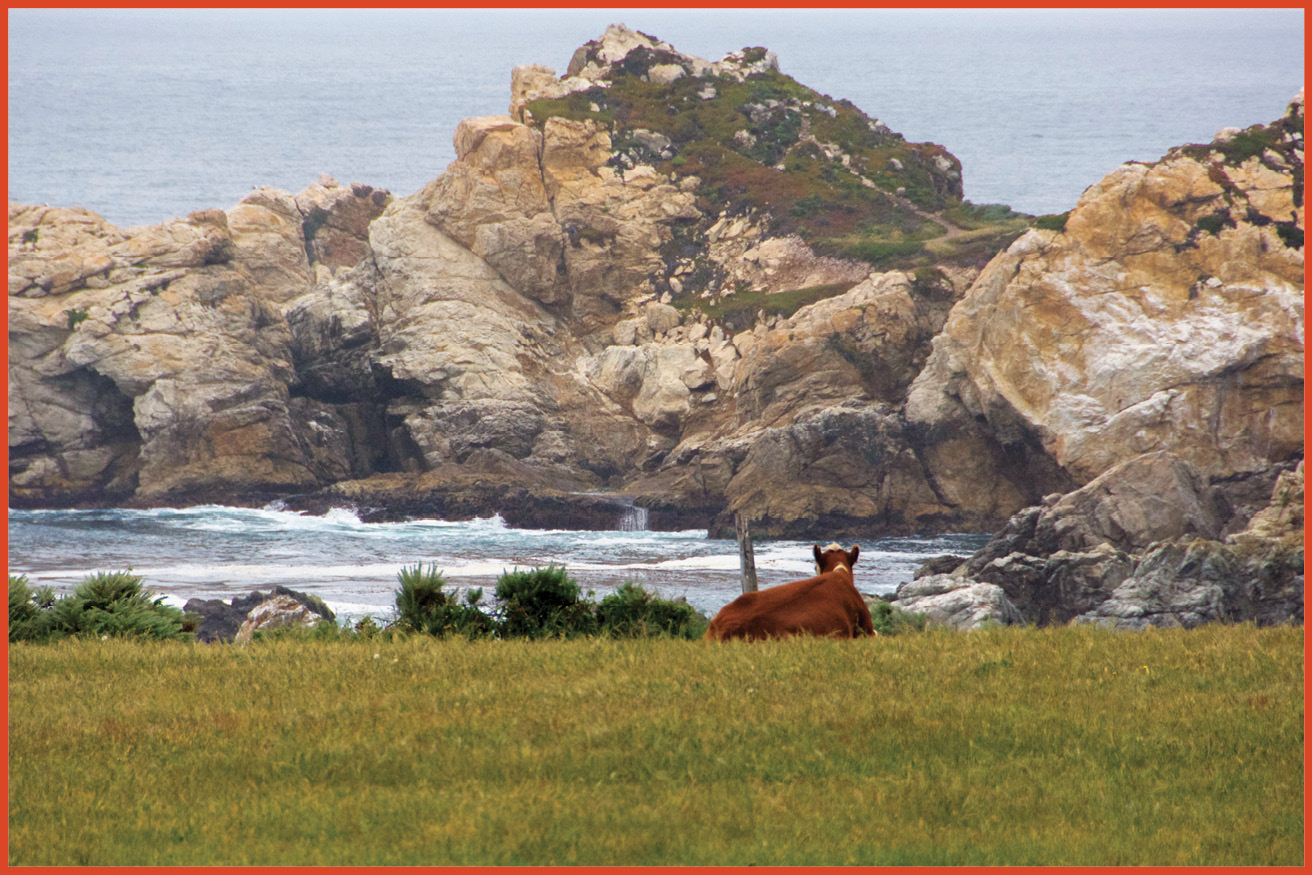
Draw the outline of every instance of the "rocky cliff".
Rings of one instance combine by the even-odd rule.
[[[294,508],[353,504],[368,518],[503,513],[512,524],[611,526],[635,499],[656,526],[727,528],[738,511],[766,533],[821,537],[994,528],[1051,493],[1069,493],[1141,454],[1168,451],[1255,513],[1280,470],[1302,456],[1302,96],[1282,119],[1121,169],[1089,189],[1069,216],[1036,219],[963,201],[961,164],[938,144],[911,143],[848,103],[809,90],[781,72],[772,52],[746,48],[713,64],[616,25],[574,54],[563,77],[538,65],[513,70],[508,114],[463,120],[455,135],[457,159],[424,189],[406,197],[325,179],[297,195],[260,188],[235,207],[144,228],[117,229],[87,211],[10,204],[10,502],[22,506],[286,500]]]
[[[1117,464],[1144,453],[1171,450],[1214,480],[1253,473],[1303,453],[1303,102],[1301,93],[1281,120],[1241,132],[1227,129],[1211,145],[1179,147],[1154,164],[1127,164],[1087,190],[1060,229],[1031,229],[992,261],[952,313],[907,398],[906,421],[921,443],[936,486],[955,506],[989,512],[1027,490],[1062,491],[1087,483]],[[986,466],[960,466],[958,458],[990,459]]]

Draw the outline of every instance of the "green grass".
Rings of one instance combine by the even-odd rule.
[[[712,320],[738,322],[744,317],[747,324],[752,324],[758,311],[768,317],[776,315],[788,318],[804,307],[825,299],[843,294],[852,289],[856,284],[849,282],[816,286],[779,292],[743,291],[728,295],[711,302],[694,295],[681,296],[673,299],[673,306],[684,311],[696,309]]]
[[[1096,628],[921,633],[843,642],[809,639],[744,645],[667,640],[469,641],[462,638],[340,642],[274,640],[243,647],[110,640],[10,646],[10,865],[900,864],[1301,864],[1303,851],[1303,629],[1214,626],[1124,635]]]

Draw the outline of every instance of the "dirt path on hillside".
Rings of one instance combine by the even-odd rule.
[[[932,239],[949,240],[960,236],[968,232],[946,219],[943,215],[926,212],[904,197],[883,188],[876,183],[850,167],[844,166],[844,170],[858,178],[863,186],[881,192],[924,220],[933,222],[945,228],[945,234]],[[803,112],[798,141],[785,152],[779,163],[781,164],[793,150],[807,143],[812,143],[824,152],[826,147],[810,134],[810,118]]]

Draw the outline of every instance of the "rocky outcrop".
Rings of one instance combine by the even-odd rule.
[[[316,264],[305,240],[313,216],[301,213],[293,196],[262,188],[227,213],[213,209],[155,226],[120,230],[85,210],[10,205],[9,403],[10,497],[14,505],[149,501],[198,494],[231,496],[303,488],[349,475],[341,435],[330,413],[292,396],[298,382],[281,305],[309,287]],[[377,206],[377,194],[335,193],[321,184],[307,196],[330,200],[324,221]],[[338,234],[350,238],[346,220]]]
[[[244,640],[249,640],[255,628],[265,627],[294,618],[297,623],[312,626],[320,619],[335,620],[335,614],[316,598],[280,585],[267,592],[254,591],[226,602],[220,599],[188,599],[183,609],[186,613],[198,616],[197,640],[204,642],[221,642],[232,641],[251,623]]]
[[[1176,148],[1155,164],[1128,163],[1086,191],[1060,230],[1030,230],[990,263],[949,317],[924,370],[911,388],[905,412],[940,494],[954,506],[993,513],[1089,482],[1119,463],[1143,453],[1167,449],[1212,479],[1238,475],[1301,456],[1303,435],[1303,103],[1301,93],[1281,120],[1199,146]]]
[[[890,602],[896,607],[912,613],[924,615],[928,624],[964,631],[990,626],[1021,625],[1025,622],[1021,614],[1009,600],[1001,587],[994,584],[978,582],[949,574],[935,574],[921,577],[899,586]]]
[[[1250,621],[1262,625],[1304,622],[1304,532],[1303,463],[1295,471],[1282,472],[1273,490],[1269,504],[1254,516],[1247,527],[1220,540],[1195,537],[1150,545],[1136,560],[1132,571],[1112,590],[1108,598],[1074,619],[1078,622],[1094,622],[1121,628],[1137,629],[1149,626],[1193,626],[1216,621]]]
[[[1081,489],[1019,512],[984,548],[949,572],[931,576],[936,581],[949,576],[962,587],[982,583],[996,585],[1027,622],[1043,625],[1071,622],[1099,622],[1129,629],[1159,624],[1192,626],[1211,621],[1253,621],[1263,624],[1302,620],[1303,576],[1302,463],[1290,470],[1273,469],[1253,479],[1267,484],[1268,496],[1260,510],[1231,503],[1233,484],[1210,484],[1192,464],[1169,453],[1154,453],[1122,463]]]
[[[257,632],[269,632],[279,628],[289,627],[296,628],[313,628],[323,617],[294,598],[284,595],[277,595],[256,605],[249,613],[234,637],[234,644],[249,644]]]

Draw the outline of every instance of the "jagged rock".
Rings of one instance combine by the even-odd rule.
[[[227,222],[232,232],[234,260],[249,273],[253,281],[253,291],[265,300],[282,304],[303,293],[313,282],[314,273],[308,258],[304,229],[305,218],[291,193],[277,189],[264,187],[254,190],[227,213]]]
[[[524,294],[549,304],[564,299],[569,291],[561,281],[560,266],[565,234],[552,214],[541,167],[542,134],[510,119],[509,115],[466,119],[458,125],[454,139],[458,158],[433,185],[427,220],[485,260],[513,287]]]
[[[292,363],[304,391],[314,398],[337,401],[377,401],[378,387],[373,373],[372,362],[376,351],[377,329],[370,312],[371,297],[364,283],[357,280],[354,273],[348,272],[309,289],[302,295],[288,302],[284,314],[290,332]]]
[[[1120,464],[1081,489],[1064,496],[1050,496],[1043,505],[1019,511],[967,564],[967,574],[977,575],[985,565],[1001,557],[1019,553],[1047,556],[1062,550],[1079,554],[1104,544],[1133,553],[1154,542],[1189,535],[1217,538],[1222,526],[1213,491],[1194,466],[1170,453],[1157,451]]]
[[[280,599],[285,606],[296,605],[304,609],[311,618],[310,626],[320,618],[335,620],[335,615],[320,599],[277,585],[271,592],[254,591],[242,596],[237,596],[226,602],[220,599],[190,599],[185,603],[183,611],[200,616],[200,622],[196,633],[200,642],[233,641],[254,609]]]
[[[425,220],[434,191],[433,185],[415,195],[394,201],[372,225],[373,273],[352,277],[374,293],[370,297],[379,350],[373,359],[374,365],[424,398],[495,398],[531,402],[539,395],[524,371],[522,361],[547,358],[551,352],[549,337],[555,330],[555,320],[503,281],[499,274],[482,259]]]
[[[1149,626],[1192,626],[1215,621],[1252,621],[1262,625],[1304,622],[1304,519],[1303,462],[1294,470],[1280,474],[1268,504],[1254,516],[1247,528],[1220,541],[1201,538],[1186,538],[1152,545],[1138,560],[1132,572],[1105,600],[1076,617],[1076,622],[1094,622],[1132,630]]]
[[[252,277],[220,211],[198,213],[187,219],[125,232],[77,213],[11,208],[11,233],[18,237],[48,229],[47,238],[79,240],[72,254],[80,261],[106,250],[118,265],[108,271],[105,284],[83,280],[36,285],[42,296],[10,296],[10,332],[17,340],[10,348],[11,481],[15,500],[94,500],[101,489],[116,501],[128,494],[147,500],[217,488],[233,492],[293,487],[314,483],[318,475],[293,426],[287,386],[292,379],[286,326],[264,295],[268,285]],[[27,261],[65,262],[70,255],[36,249],[26,253]],[[68,393],[90,403],[70,411]]]
[[[654,335],[668,332],[678,325],[681,319],[679,312],[674,307],[658,302],[649,302],[645,308],[645,316],[648,328]]]
[[[962,565],[968,557],[948,554],[944,554],[924,560],[914,573],[913,579],[936,574],[950,574]]]
[[[755,439],[725,490],[729,510],[752,519],[753,532],[780,537],[802,537],[804,532],[826,530],[835,538],[870,530],[873,525],[888,533],[911,532],[943,510],[926,481],[917,459],[906,442],[897,417],[887,408],[855,406],[828,409],[788,426],[763,430]],[[732,519],[720,519],[712,534],[732,531]]]
[[[746,416],[772,425],[783,417],[805,408],[839,403],[855,396],[893,403],[900,401],[928,352],[929,341],[941,323],[946,311],[913,289],[911,276],[898,272],[871,275],[845,293],[803,308],[745,348],[739,346],[742,362],[735,365],[733,387]]]
[[[1192,625],[1216,620],[1278,622],[1302,613],[1302,467],[1281,473],[1263,509],[1249,516],[1249,527],[1221,539],[1227,513],[1241,516],[1243,511],[1220,499],[1222,490],[1210,486],[1190,464],[1168,453],[1152,453],[1119,465],[1080,490],[1020,512],[960,569],[965,578],[998,584],[1028,621],[1044,625],[1074,620],[1137,628],[1147,625]]]
[[[1024,625],[1024,619],[999,586],[987,583],[982,583],[948,574],[934,574],[901,584],[890,603],[909,612],[925,614],[928,624],[960,630],[975,629],[985,625]]]
[[[927,446],[927,461],[940,490],[961,508],[988,502],[994,511],[1034,501],[1038,494],[1087,483],[1122,460],[1167,448],[1214,479],[1252,471],[1302,454],[1303,338],[1303,210],[1293,197],[1302,173],[1302,95],[1284,118],[1251,132],[1270,147],[1254,157],[1225,144],[1175,149],[1156,164],[1126,164],[1086,191],[1060,231],[1031,230],[993,260],[954,309],[909,397],[905,414]],[[992,478],[978,468],[980,459],[994,459]]]
[[[428,406],[406,418],[406,425],[412,437],[422,450],[428,467],[434,468],[448,461],[464,462],[471,452],[480,449],[495,449],[518,459],[527,458],[533,451],[537,437],[546,429],[548,422],[536,406],[525,402],[487,399],[482,400],[440,403]]]
[[[309,608],[293,597],[285,595],[277,595],[260,603],[250,610],[233,639],[235,644],[247,644],[252,640],[255,633],[285,627],[313,628],[323,616]]]
[[[676,429],[690,411],[693,392],[713,385],[711,367],[687,344],[670,345],[648,344],[641,346],[610,346],[589,363],[589,378],[619,404],[628,406],[639,420],[658,430]]]
[[[369,255],[369,227],[392,199],[389,191],[358,183],[342,187],[329,177],[325,177],[296,196],[295,203],[302,216],[302,227],[308,257],[312,265],[321,265],[328,268],[330,273],[354,267]]]

